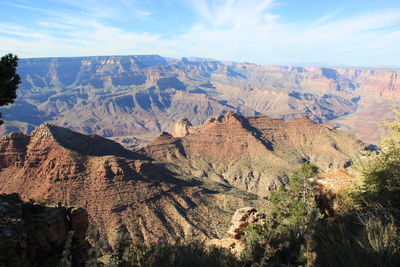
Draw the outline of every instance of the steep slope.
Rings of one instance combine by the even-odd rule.
[[[21,59],[18,70],[23,81],[15,104],[0,109],[7,123],[0,130],[3,134],[18,130],[29,133],[40,124],[48,122],[86,133],[93,133],[106,137],[111,137],[127,146],[133,146],[150,140],[165,130],[171,132],[175,120],[186,116],[193,124],[201,124],[209,117],[229,111],[233,111],[248,116],[263,114],[274,118],[291,119],[306,116],[317,122],[327,123],[354,132],[366,142],[376,142],[380,133],[377,129],[377,123],[391,116],[389,108],[400,103],[400,82],[398,70],[382,70],[354,68],[276,66],[262,66],[246,63],[222,62],[213,60],[189,58],[173,59],[152,55],[147,56],[127,56]]]
[[[0,142],[0,193],[19,193],[23,199],[45,199],[50,202],[60,202],[65,206],[75,205],[83,207],[87,210],[90,222],[111,245],[115,245],[119,232],[133,232],[133,223],[138,223],[146,243],[164,240],[193,239],[203,239],[220,235],[218,229],[225,227],[232,212],[239,206],[256,201],[258,197],[211,183],[205,183],[189,178],[185,180],[174,177],[159,163],[152,163],[139,154],[125,149],[117,143],[97,136],[88,136],[48,124],[44,124],[34,130],[30,136],[19,133],[13,133],[5,136]],[[211,218],[215,217],[213,224],[210,228]]]
[[[230,112],[210,119],[202,126],[192,126],[188,123],[184,124],[180,120],[174,130],[180,135],[175,136],[165,133],[138,151],[160,160],[168,160],[176,165],[174,171],[189,174],[199,178],[215,180],[262,196],[268,195],[268,191],[276,188],[281,183],[286,183],[288,175],[302,163],[309,161],[323,169],[343,167],[348,165],[350,160],[356,158],[365,147],[363,143],[346,133],[336,130],[329,126],[315,123],[307,118],[302,118],[287,122],[262,116],[245,117]],[[184,129],[179,131],[179,127]],[[185,130],[186,134],[181,134]]]

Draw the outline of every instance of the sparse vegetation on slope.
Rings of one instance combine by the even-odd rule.
[[[321,266],[357,266],[363,262],[363,266],[396,266],[400,261],[400,233],[399,229],[400,223],[400,113],[395,111],[397,117],[395,121],[382,124],[389,129],[390,136],[382,138],[379,151],[371,152],[360,159],[356,166],[359,172],[359,183],[351,187],[345,194],[342,206],[343,211],[336,223],[321,225],[317,233],[319,262]]]
[[[359,183],[342,193],[341,202],[335,218],[323,218],[317,211],[317,200],[310,187],[306,186],[304,178],[312,176],[312,165],[303,165],[302,170],[294,173],[290,180],[290,186],[272,193],[270,201],[272,205],[265,224],[261,225],[256,224],[248,227],[246,233],[247,249],[246,260],[252,263],[257,262],[257,266],[266,266],[266,264],[285,264],[289,266],[303,265],[310,266],[397,266],[400,261],[400,150],[400,113],[395,111],[397,117],[396,121],[383,124],[390,129],[391,136],[382,138],[379,151],[370,152],[360,159],[356,166],[359,173]]]
[[[290,177],[290,185],[286,188],[282,186],[279,190],[272,192],[271,197],[271,208],[268,213],[265,223],[261,225],[255,224],[248,227],[245,232],[245,237],[247,245],[246,258],[252,262],[264,263],[299,264],[311,263],[314,259],[312,236],[316,222],[319,218],[319,211],[316,206],[314,193],[309,181],[317,172],[318,168],[310,163],[306,163]]]
[[[242,266],[243,263],[226,249],[213,246],[210,247],[199,241],[195,241],[183,244],[167,244],[169,243],[155,245],[145,248],[139,251],[132,248],[136,245],[132,243],[127,243],[121,248],[123,253],[117,256],[116,255],[107,262],[98,262],[98,266],[131,266],[154,267],[164,266],[167,267],[183,267],[212,266],[221,267]]]
[[[400,112],[394,109],[394,111],[398,118],[393,122],[387,122],[382,125],[389,129],[391,136],[382,138],[380,145],[380,150],[376,152],[372,152],[361,159],[358,165],[361,175],[361,185],[353,195],[357,198],[358,201],[367,202],[382,202],[398,201],[400,198],[399,194],[400,190]]]

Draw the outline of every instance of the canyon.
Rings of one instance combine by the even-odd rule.
[[[0,109],[6,122],[0,129],[1,134],[17,131],[28,133],[41,124],[46,122],[69,128],[76,131],[111,138],[127,147],[132,147],[149,142],[164,131],[171,132],[175,122],[182,118],[188,118],[194,125],[202,124],[210,117],[232,111],[245,116],[262,115],[287,120],[306,116],[316,122],[329,124],[336,128],[350,131],[365,142],[376,143],[385,131],[377,126],[384,120],[392,118],[390,108],[399,106],[400,70],[359,68],[296,66],[264,66],[248,63],[225,62],[209,59],[189,58],[175,59],[152,55],[141,56],[110,56],[63,58],[42,58],[20,59],[18,70],[22,80],[15,104]]]
[[[74,230],[76,246],[88,248],[98,242],[90,238],[93,234],[104,242],[104,251],[109,252],[117,249],[122,235],[139,236],[146,245],[198,240],[216,244],[232,241],[239,236],[247,222],[260,220],[268,215],[270,192],[289,184],[289,177],[304,163],[313,163],[320,171],[316,179],[320,193],[332,196],[354,178],[347,169],[367,150],[371,150],[385,131],[377,125],[393,116],[390,107],[396,107],[400,100],[399,70],[331,67],[268,66],[193,58],[175,59],[150,55],[146,56],[121,56],[21,59],[18,70],[22,81],[15,104],[0,108],[5,124],[1,126],[0,157],[0,211],[3,215],[0,225],[0,261],[7,261],[7,253],[21,253],[28,262],[42,259],[40,255],[55,253],[60,257],[70,232]],[[227,232],[233,214],[243,219],[233,220],[228,240]],[[47,219],[52,235],[48,235],[44,223]],[[32,244],[38,251],[25,248],[27,243]],[[10,239],[16,241],[7,246]],[[40,207],[33,203],[44,203]]]
[[[203,125],[194,126],[187,120],[178,121],[173,134],[164,132],[154,140],[141,148],[130,150],[116,142],[93,134],[87,135],[47,123],[39,126],[29,135],[19,132],[14,132],[4,136],[0,142],[0,193],[18,193],[23,201],[41,200],[65,207],[82,207],[87,213],[90,226],[95,229],[111,248],[115,248],[121,233],[128,233],[133,236],[136,224],[145,244],[161,242],[175,242],[179,240],[206,240],[223,237],[232,215],[237,208],[251,206],[261,210],[266,210],[269,192],[288,182],[288,176],[303,163],[311,161],[322,169],[335,169],[347,167],[352,159],[360,155],[367,145],[345,132],[334,129],[328,125],[318,124],[307,118],[295,119],[289,122],[260,115],[248,117],[229,112],[224,115],[209,118]]]

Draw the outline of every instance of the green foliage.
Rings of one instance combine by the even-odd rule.
[[[200,242],[193,242],[186,244],[179,244],[171,245],[167,244],[159,246],[154,246],[144,255],[143,266],[168,266],[172,267],[177,266],[185,267],[194,266],[241,266],[240,262],[228,251],[222,248],[214,247],[208,247]]]
[[[367,154],[358,162],[357,166],[362,178],[360,187],[357,193],[355,192],[354,196],[359,202],[392,201],[399,198],[400,184],[400,113],[395,109],[396,119],[394,122],[387,122],[382,125],[390,129],[390,137],[382,138],[379,151]]]
[[[242,263],[235,256],[225,249],[212,246],[208,247],[200,242],[196,241],[184,244],[156,244],[142,249],[140,253],[140,261],[137,260],[138,251],[134,249],[134,244],[130,241],[120,243],[116,252],[110,257],[109,262],[102,266],[117,266],[122,267],[135,266],[148,267],[169,266],[173,267],[178,266],[184,267],[199,266],[219,266],[223,267],[234,266],[242,266]]]
[[[283,227],[301,233],[308,222],[308,216],[312,210],[316,208],[313,189],[308,180],[316,174],[318,170],[316,166],[310,163],[304,163],[290,178],[290,186],[286,189],[282,187],[271,195],[271,201],[272,205],[271,216],[274,223],[274,227],[277,228]]]
[[[108,261],[108,265],[105,266],[143,266],[142,259],[145,253],[149,251],[149,248],[145,246],[143,241],[133,240],[128,233],[120,235],[118,242],[118,246],[116,250],[111,254]]]
[[[314,239],[316,243],[317,261],[317,266],[397,266],[400,261],[400,234],[399,230],[400,214],[400,117],[399,111],[394,110],[397,117],[395,121],[382,124],[389,128],[391,136],[382,138],[379,151],[366,153],[355,166],[361,176],[357,184],[347,192],[343,193],[344,200],[341,205],[340,217],[333,223],[320,222],[315,232]]]
[[[71,253],[74,231],[69,231],[67,237],[65,244],[64,249],[62,253],[62,257],[58,265],[58,267],[71,267],[72,265],[72,257]]]
[[[248,258],[252,262],[271,262],[283,264],[303,264],[313,261],[312,251],[313,247],[310,237],[313,231],[313,225],[319,217],[319,213],[316,207],[313,189],[308,180],[317,173],[318,169],[314,164],[306,163],[290,177],[290,186],[286,188],[282,186],[279,190],[272,192],[270,200],[271,204],[271,208],[264,225],[255,224],[250,226],[245,229],[245,237],[247,246],[247,250],[244,256]]]
[[[14,102],[14,100],[17,96],[16,91],[20,82],[20,76],[16,72],[18,57],[10,53],[2,57],[0,61],[0,106],[6,105]],[[3,122],[0,119],[0,126]],[[0,116],[1,118],[1,113]]]
[[[87,238],[89,242],[91,245],[87,252],[87,258],[85,264],[85,266],[92,267],[102,266],[102,265],[99,261],[99,259],[104,252],[104,247],[106,247],[106,242],[102,239],[101,238],[99,232],[94,227],[90,227],[88,230],[87,234]]]
[[[374,255],[376,265],[381,266],[394,266],[395,264],[400,262],[400,238],[398,229],[393,220],[386,222],[381,219],[372,218],[368,218],[368,219],[365,223],[365,234],[364,238],[366,245],[366,249],[370,251]]]
[[[318,266],[336,267],[337,266],[397,266],[400,261],[400,235],[396,222],[392,215],[392,209],[387,209],[375,204],[370,204],[369,206],[340,217],[336,222],[332,223],[320,222],[316,230],[314,237],[316,245],[316,252],[318,256],[316,262]]]
[[[320,221],[313,190],[308,181],[317,171],[316,167],[310,164],[305,164],[290,177],[290,187],[282,187],[271,195],[271,208],[265,223],[261,225],[252,225],[246,229],[245,235],[247,246],[245,257],[247,262],[255,266],[263,266],[276,264],[316,266],[397,266],[400,261],[400,234],[399,229],[400,215],[399,202],[394,193],[398,194],[397,185],[397,165],[400,161],[398,154],[399,148],[393,138],[400,138],[400,134],[382,142],[386,147],[381,153],[373,153],[363,159],[367,163],[363,169],[362,190],[352,192],[350,198],[356,196],[361,205],[347,207],[334,222]],[[355,202],[346,201],[347,204]]]

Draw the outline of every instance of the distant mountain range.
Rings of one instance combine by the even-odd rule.
[[[392,117],[390,107],[399,105],[400,99],[400,71],[383,69],[328,67],[264,66],[247,63],[223,62],[210,59],[188,58],[174,59],[153,55],[145,56],[114,56],[20,59],[18,71],[23,81],[19,90],[19,96],[14,104],[0,109],[6,122],[1,129],[2,134],[19,130],[28,133],[43,122],[48,122],[84,133],[93,133],[116,140],[129,147],[148,141],[157,136],[163,131],[171,132],[174,122],[185,116],[194,124],[202,124],[208,117],[232,111],[247,116],[263,114],[273,118],[290,119],[306,116],[317,122],[324,122],[336,127],[354,132],[358,137],[367,142],[376,142],[383,131],[377,129],[377,125],[387,118]]]

